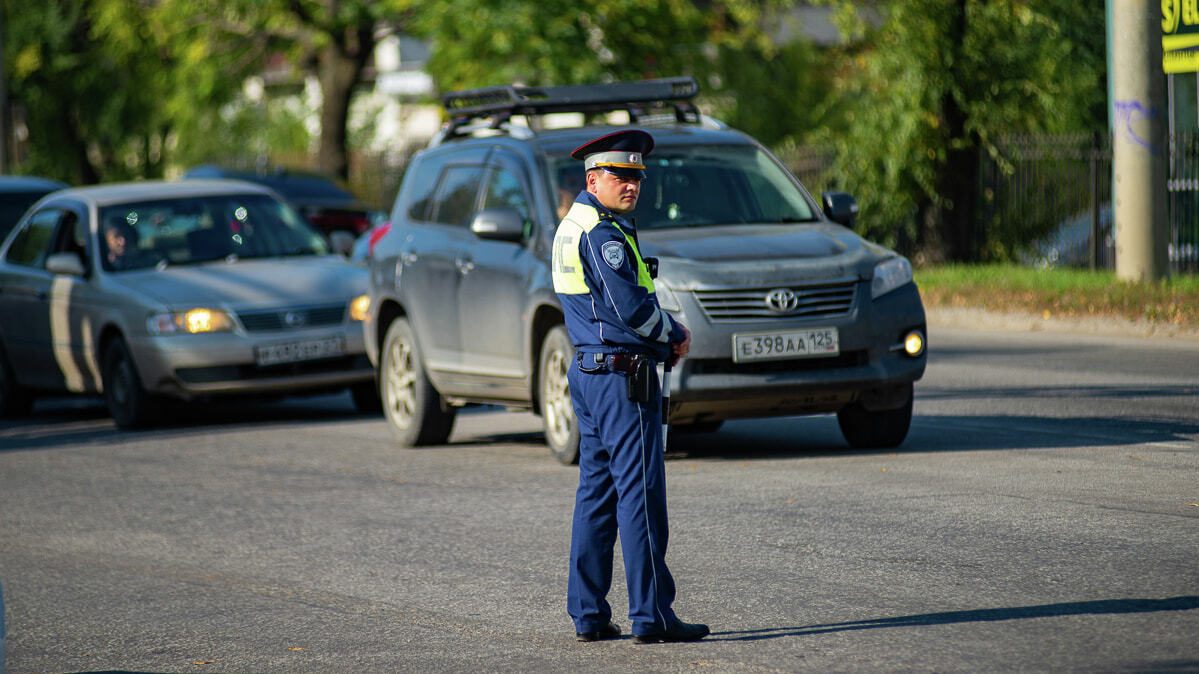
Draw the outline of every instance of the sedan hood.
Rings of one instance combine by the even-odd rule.
[[[875,264],[895,253],[863,239],[851,231],[838,225],[818,223],[787,225],[744,225],[643,231],[638,234],[645,255],[660,257],[662,277],[674,288],[689,289],[750,283],[756,285],[787,282],[805,282],[852,278],[871,279]]]
[[[207,306],[236,310],[347,302],[352,298],[367,292],[367,271],[340,258],[331,257],[296,257],[255,260],[223,261],[192,265],[133,271],[114,275],[112,280],[135,293],[142,293],[173,309]]]

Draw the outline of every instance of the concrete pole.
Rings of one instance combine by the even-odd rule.
[[[1154,281],[1164,278],[1168,271],[1167,153],[1166,124],[1162,54],[1160,5],[1142,0],[1112,0],[1114,121],[1113,128],[1113,190],[1117,277],[1129,281]]]

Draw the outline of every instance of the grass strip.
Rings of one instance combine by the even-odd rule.
[[[1180,275],[1157,282],[1128,282],[1117,279],[1114,272],[1070,269],[1042,269],[1009,265],[947,265],[916,270],[915,277],[925,303],[928,307],[977,308],[993,311],[1036,314],[1044,317],[1087,318],[1117,318],[1161,324],[1199,327],[1199,275]]]

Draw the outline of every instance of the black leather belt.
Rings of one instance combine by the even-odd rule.
[[[577,353],[576,360],[583,365],[582,370],[589,372],[598,371],[603,368],[611,372],[631,373],[636,370],[639,362],[649,359],[644,355],[624,353]]]

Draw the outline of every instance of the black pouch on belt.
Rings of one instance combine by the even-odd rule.
[[[627,393],[629,400],[640,403],[648,403],[652,401],[653,387],[653,378],[649,360],[641,357],[635,359],[635,365],[627,374],[626,379]]]

